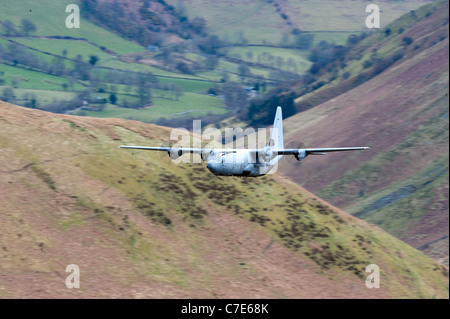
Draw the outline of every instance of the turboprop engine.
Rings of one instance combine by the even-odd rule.
[[[295,158],[299,161],[300,161],[306,157],[307,155],[306,151],[302,149],[298,149],[298,152],[294,154]]]

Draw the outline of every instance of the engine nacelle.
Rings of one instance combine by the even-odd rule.
[[[299,161],[303,160],[307,155],[306,151],[302,149],[298,149],[298,151],[295,155],[295,158]]]
[[[168,150],[168,154],[171,159],[177,159],[177,158],[182,156],[184,153],[182,149],[183,148],[172,148],[169,152]]]
[[[205,162],[207,162],[209,157],[213,157],[215,156],[215,152],[212,150],[208,151],[210,152],[204,151],[202,151],[200,155],[202,160]]]

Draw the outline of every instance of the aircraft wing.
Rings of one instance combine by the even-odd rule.
[[[123,145],[119,147],[122,148],[134,149],[143,150],[164,151],[168,153],[174,152],[178,153],[178,155],[190,153],[195,153],[199,154],[204,153],[208,153],[213,150],[216,152],[221,153],[231,153],[236,152],[236,149],[223,149],[219,148],[215,149],[209,148],[205,148],[171,147],[158,147],[136,146],[125,146]]]
[[[144,150],[148,150],[163,151],[170,152],[171,148],[169,147],[155,147],[137,146],[125,146],[123,145],[119,147],[121,148],[136,149]]]
[[[315,148],[293,149],[287,149],[273,150],[273,152],[278,154],[279,155],[294,155],[298,156],[299,154],[304,152],[305,155],[325,155],[330,152],[346,151],[363,150],[367,150],[371,148],[369,147],[344,147],[340,148]]]
[[[371,149],[368,147],[344,147],[342,148],[315,148],[293,149],[276,149],[270,150],[264,148],[262,149],[246,149],[251,153],[249,154],[254,154],[254,159],[257,160],[259,154],[264,154],[263,156],[270,153],[277,155],[293,155],[299,160],[304,158],[309,155],[325,155],[329,152],[348,151],[360,150],[364,150]],[[224,149],[216,148],[218,149],[204,148],[194,148],[172,147],[158,147],[136,146],[120,146],[120,148],[135,149],[141,150],[164,151],[171,155],[176,155],[180,156],[184,154],[191,153],[199,154],[203,156],[203,154],[207,154],[213,151],[217,153],[235,153],[239,149]]]

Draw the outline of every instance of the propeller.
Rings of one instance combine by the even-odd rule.
[[[158,158],[163,160],[167,160],[167,156],[168,156],[167,152],[163,151],[158,151],[157,153]],[[159,147],[172,147],[172,143],[170,141],[168,142],[164,142],[160,143]],[[169,155],[170,157],[170,154]]]
[[[286,143],[285,144],[284,148],[287,149],[296,149],[305,148],[305,147],[304,143],[298,140],[292,139],[294,140],[290,140]],[[296,156],[292,156],[288,155],[290,156],[284,156],[282,160],[283,161],[285,161],[291,165],[295,166],[299,166],[301,165],[301,161],[299,161],[294,157]]]

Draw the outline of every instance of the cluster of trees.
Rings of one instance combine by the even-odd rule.
[[[314,41],[314,34],[307,32],[302,31],[298,28],[294,28],[289,35],[289,33],[283,33],[281,40],[279,44],[280,46],[290,48],[294,48],[304,50],[308,50],[312,48]]]
[[[312,49],[309,56],[309,60],[313,63],[309,70],[310,73],[314,75],[322,71],[325,67],[328,72],[332,72],[341,68],[345,67],[345,55],[348,49],[348,47],[342,45],[338,45],[330,44],[325,41],[320,41],[317,46]]]
[[[30,33],[38,31],[36,26],[31,20],[27,19],[23,18],[25,19],[21,19],[21,24],[17,27],[12,21],[8,20],[4,21],[0,21],[1,28],[2,32],[3,35],[8,36],[28,36]]]
[[[338,71],[346,66],[346,59],[360,59],[361,57],[357,55],[348,54],[355,45],[367,36],[367,34],[363,33],[360,35],[350,35],[345,46],[337,45],[331,45],[323,41],[322,41],[311,51],[309,59],[314,62],[309,71],[311,75],[318,75],[327,72],[331,74],[329,81],[334,80],[337,76]],[[394,63],[403,57],[405,53],[405,49],[403,48],[388,56],[384,57],[379,57],[375,51],[371,57],[362,63],[363,69],[369,70],[365,73],[358,74],[356,86],[360,84],[374,76],[378,75]],[[405,47],[409,45],[414,41],[410,38],[403,38],[402,41]],[[345,79],[349,78],[350,74],[346,72],[341,76]],[[315,85],[320,85],[320,83],[316,83]]]
[[[98,59],[96,56],[91,56],[89,62],[83,61],[83,57],[81,55],[77,55],[75,61],[73,61],[54,55],[48,63],[46,59],[40,58],[30,50],[25,47],[14,43],[11,43],[5,48],[0,45],[0,61],[4,61],[15,66],[24,66],[39,70],[45,73],[54,75],[63,76],[67,75],[80,80],[86,81],[90,79],[90,73],[93,66]]]
[[[279,56],[275,56],[267,52],[263,52],[259,54],[258,55],[256,59],[257,63],[270,66],[271,67],[275,67],[280,69],[284,69],[288,71],[297,73],[298,72],[298,68],[296,63],[292,57],[290,57],[285,60],[283,57]],[[252,52],[250,51],[247,53],[247,57],[252,56],[252,54],[248,54]]]
[[[246,90],[242,86],[242,85],[236,82],[227,82],[222,85],[221,91],[224,97],[225,106],[229,109],[234,113],[236,113],[242,110],[247,108],[248,104],[248,95]]]
[[[226,43],[220,40],[218,36],[214,35],[205,35],[203,36],[198,38],[193,41],[200,50],[208,54],[212,54],[216,55],[219,53],[219,49],[226,45]]]
[[[298,32],[300,33],[295,34],[294,32],[294,36],[293,47],[297,49],[303,50],[307,50],[311,48],[313,44],[314,40],[314,35],[310,33]]]
[[[67,111],[76,109],[81,107],[82,106],[84,101],[89,101],[91,98],[91,92],[90,88],[85,90],[77,93],[75,97],[68,101],[59,101],[55,100],[52,102],[46,104],[44,109],[47,111],[55,113],[63,113]]]
[[[108,91],[114,93],[118,93],[118,88],[116,84],[126,85],[123,92],[128,95],[137,94],[142,102],[146,102],[143,105],[151,103],[151,90],[159,94],[158,97],[178,99],[185,94],[183,88],[173,83],[160,83],[154,75],[150,73],[140,73],[128,71],[110,70],[101,72],[97,69],[95,69],[91,74],[91,87],[96,88],[99,92],[103,91],[104,92]],[[128,107],[138,107],[139,103],[135,105],[131,103],[127,103]],[[145,91],[149,91],[148,95],[146,95]]]
[[[388,56],[384,57],[377,57],[376,55],[372,56],[369,60],[365,60],[363,63],[363,67],[365,68],[369,68],[373,66],[372,73],[368,74],[368,78],[375,76],[381,73],[394,63],[399,60],[403,57],[405,53],[405,49],[401,49],[396,51],[392,54]]]
[[[196,36],[201,36],[205,34],[206,21],[202,18],[197,17],[189,21],[185,13],[184,4],[181,3],[177,9],[162,0],[153,1],[145,0],[139,3],[139,7],[137,11],[124,10],[124,4],[116,1],[111,2],[92,0],[86,0],[81,3],[81,12],[85,17],[118,33],[129,39],[133,40],[144,46],[153,45],[160,45],[164,40],[168,33],[174,33],[185,39],[190,39]]]
[[[271,90],[267,93],[261,96],[251,100],[248,108],[239,113],[239,118],[247,122],[254,127],[259,127],[271,125],[275,114],[277,106],[282,105],[283,107],[283,117],[286,118],[296,114],[296,108],[294,104],[294,99],[296,98],[296,94],[290,90],[289,85],[286,83]]]
[[[346,54],[353,46],[363,39],[366,35],[351,35],[348,40],[346,45],[337,45],[328,43],[324,41],[319,42],[315,47],[311,48],[313,39],[309,33],[303,33],[299,30],[294,30],[291,34],[295,36],[297,48],[306,49],[310,49],[309,61],[313,62],[308,73],[301,77],[302,85],[301,92],[294,92],[289,84],[289,80],[295,80],[288,73],[284,74],[275,74],[278,72],[271,72],[270,76],[275,78],[278,77],[284,79],[282,83],[265,94],[249,101],[249,106],[247,110],[239,112],[239,117],[243,120],[248,122],[253,126],[264,125],[270,125],[275,112],[278,105],[283,105],[283,112],[285,117],[289,117],[297,112],[294,102],[295,98],[320,87],[326,83],[322,81],[317,82],[316,77],[325,72],[330,72],[331,76],[329,80],[331,81],[338,71],[346,66],[345,62]],[[284,60],[279,59],[267,53],[262,53],[257,57],[258,62],[269,61],[275,66],[281,68],[283,64]],[[398,57],[397,55],[395,58],[376,61],[379,68],[384,67]],[[282,41],[287,47],[289,40],[287,34]],[[347,73],[347,78],[351,75]]]
[[[179,86],[173,83],[163,84],[158,82],[157,78],[150,73],[142,73],[127,71],[113,70],[101,71],[95,66],[99,59],[96,55],[92,55],[85,61],[81,55],[77,55],[74,60],[67,59],[54,55],[50,62],[43,58],[39,59],[37,55],[25,47],[13,43],[9,43],[7,47],[0,46],[0,60],[16,67],[28,67],[45,73],[69,78],[70,85],[73,88],[75,80],[86,81],[90,90],[98,92],[108,92],[108,85],[111,93],[118,93],[117,84],[125,85],[124,94],[136,97],[138,98],[136,102],[131,102],[134,98],[129,101],[125,98],[119,101],[117,96],[110,97],[110,102],[114,104],[118,103],[122,106],[127,107],[138,108],[152,103],[152,90],[156,91],[160,97],[166,98],[170,98],[178,100],[184,93],[183,89]],[[3,100],[12,102],[23,106],[36,108],[39,104],[35,96],[32,97],[28,96],[21,98],[17,98],[14,94],[13,88],[7,87],[0,93]],[[47,110],[55,112],[63,112],[73,108],[81,107],[80,100],[85,95],[77,95],[77,98],[67,101],[58,101],[42,106]],[[0,85],[6,84],[4,79],[0,79]],[[13,86],[17,87],[18,81],[13,80]],[[69,85],[64,82],[63,87],[67,90]],[[63,51],[63,56],[67,55],[67,50]]]
[[[38,108],[39,104],[35,94],[31,93],[24,93],[20,99],[15,93],[14,89],[10,87],[4,87],[2,91],[0,91],[0,99],[6,102],[8,102],[24,106],[30,108]]]

